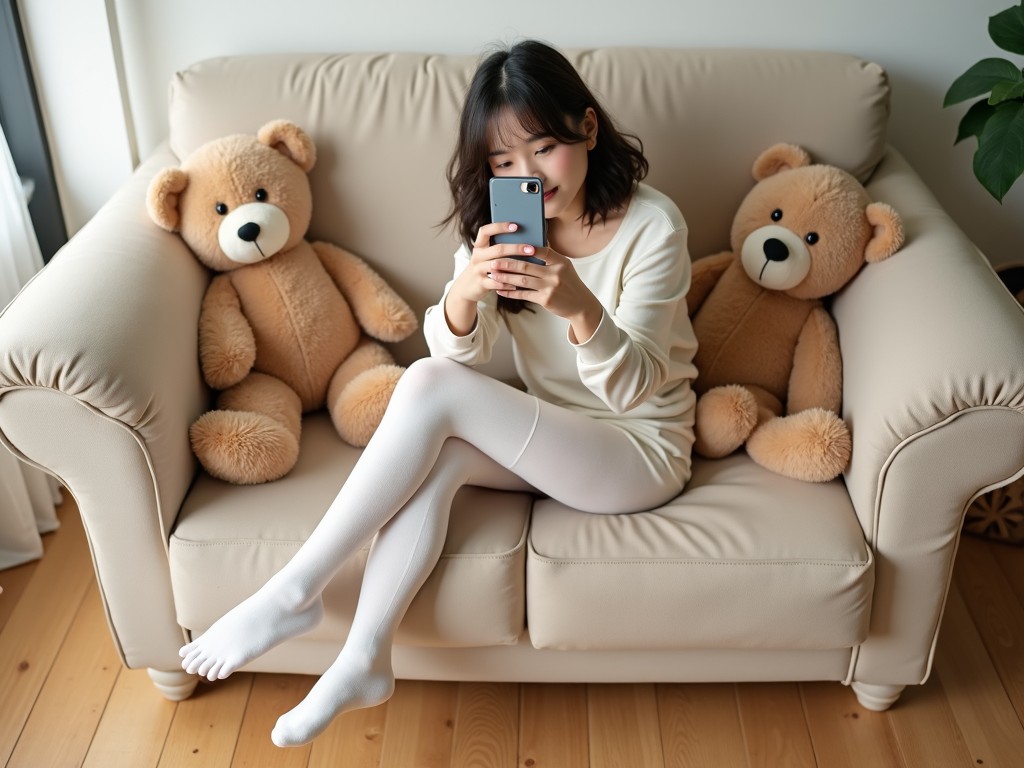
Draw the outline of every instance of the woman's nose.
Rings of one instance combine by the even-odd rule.
[[[526,177],[534,177],[543,179],[539,170],[533,163],[525,163],[522,171],[519,175]]]
[[[524,159],[514,165],[514,175],[524,177],[539,176],[538,170],[533,162],[529,159]]]

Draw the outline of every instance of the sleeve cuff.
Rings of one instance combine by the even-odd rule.
[[[429,329],[429,340],[435,342],[441,349],[452,352],[462,352],[472,349],[476,343],[476,337],[480,329],[480,320],[478,316],[471,331],[466,336],[458,336],[451,329],[445,317],[443,299],[440,303],[428,309],[425,324]]]
[[[604,311],[598,326],[592,336],[584,342],[573,344],[569,341],[576,350],[578,359],[585,365],[596,365],[613,358],[621,345],[621,330],[608,315],[607,311]],[[566,333],[568,341],[569,329]]]
[[[439,310],[441,313],[441,322],[445,343],[454,350],[462,351],[470,349],[474,347],[476,343],[476,337],[479,330],[479,315],[476,319],[472,328],[469,333],[464,336],[456,335],[451,329],[444,315],[444,310],[442,306]]]

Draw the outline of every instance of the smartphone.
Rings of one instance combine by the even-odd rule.
[[[489,190],[492,222],[513,222],[519,226],[516,231],[493,236],[492,241],[498,243],[521,243],[530,244],[539,249],[546,245],[543,191],[541,179],[534,177],[492,177],[489,183]],[[543,265],[543,261],[536,257],[522,255],[515,258]]]

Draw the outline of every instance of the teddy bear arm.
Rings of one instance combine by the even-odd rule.
[[[787,399],[787,413],[794,413],[816,407],[839,413],[842,400],[842,360],[835,323],[824,308],[816,307],[809,315],[798,338],[789,383]]]
[[[203,300],[199,324],[199,354],[204,378],[211,387],[222,390],[240,383],[252,368],[256,355],[256,346],[254,334],[242,311],[240,301],[228,275],[221,274],[215,277],[208,288]]]
[[[693,262],[690,287],[686,297],[688,313],[691,317],[695,315],[722,275],[734,260],[736,256],[730,251],[726,251],[700,258]]]
[[[312,243],[315,252],[339,289],[349,303],[360,325],[369,335],[382,341],[395,342],[405,339],[415,331],[418,325],[415,314],[409,306],[385,280],[364,261],[353,254],[335,245],[321,241]]]

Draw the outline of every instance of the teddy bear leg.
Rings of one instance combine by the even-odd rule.
[[[852,450],[851,436],[845,422],[834,412],[820,408],[811,408],[783,417],[772,419],[757,427],[748,439],[746,447],[748,453],[756,463],[781,475],[808,482],[825,482],[836,478],[848,465]]]
[[[328,389],[327,406],[335,427],[342,439],[356,447],[363,447],[368,443],[384,414],[393,391],[405,368],[397,365],[388,351],[380,345],[365,338],[335,372]]]
[[[740,385],[726,385],[711,388],[699,398],[696,406],[694,450],[700,455],[709,458],[721,458],[738,449],[746,440],[756,425],[758,418],[758,404],[752,392]]]
[[[202,415],[190,428],[190,437],[194,451],[203,466],[211,475],[235,484],[255,484],[278,479],[291,470],[298,458],[302,408],[299,396],[285,383],[274,377],[259,373],[251,373],[243,381],[221,393],[215,410]]]

